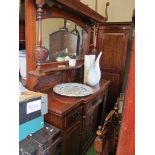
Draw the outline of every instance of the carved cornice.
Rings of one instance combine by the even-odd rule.
[[[67,11],[71,12],[78,16],[81,16],[81,18],[85,18],[85,19],[87,18],[90,22],[94,23],[99,22],[97,23],[102,23],[107,19],[90,8],[86,5],[78,1],[74,1],[73,3],[73,0],[46,0],[45,3],[51,2],[51,1],[57,4],[58,5],[60,6],[58,7],[63,7],[60,9],[65,9],[63,8],[67,9]]]

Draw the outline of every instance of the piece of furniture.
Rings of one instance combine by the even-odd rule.
[[[118,138],[118,134],[120,122],[120,114],[118,113],[119,103],[120,102],[116,102],[115,106],[106,117],[104,122],[103,126],[99,126],[97,131],[96,132],[97,135],[94,142],[94,147],[96,154],[97,155],[115,155],[116,151],[117,142]]]
[[[75,1],[69,0],[30,0],[32,1],[25,0],[25,26],[26,38],[27,64],[27,76],[26,87],[30,89],[31,90],[35,90],[36,84],[37,86],[36,80],[34,74],[33,75],[29,74],[30,71],[34,71],[38,72],[35,75],[41,76],[42,68],[45,64],[41,63],[37,60],[35,58],[34,54],[36,50],[36,42],[38,46],[39,44],[39,52],[44,50],[46,50],[42,48],[42,40],[41,23],[42,19],[49,18],[61,18],[73,21],[74,22],[82,28],[86,33],[83,34],[83,38],[81,38],[81,40],[86,39],[86,41],[82,44],[80,48],[85,52],[81,54],[83,55],[89,52],[91,32],[91,29],[92,25],[95,25],[99,23],[103,23],[106,19],[106,18],[97,13],[93,10],[79,1]],[[78,74],[75,69],[72,74]],[[57,68],[58,70],[56,74],[60,74],[58,66]],[[38,25],[39,32],[37,29],[36,25]],[[50,63],[52,65],[47,65],[51,67],[54,65]],[[51,76],[50,80],[54,80]],[[56,68],[55,71],[56,73]]]
[[[131,23],[106,23],[103,25],[99,26],[97,38],[97,50],[98,52],[103,51],[103,52],[100,65],[101,65],[102,78],[106,79],[111,81],[111,84],[109,90],[108,100],[108,104],[106,108],[109,112],[111,110],[113,106],[120,94],[123,80],[125,64],[127,52],[128,41],[131,27]]]
[[[40,0],[27,0],[25,2],[26,16],[25,14],[26,36],[27,64],[27,83],[26,87],[31,90],[35,91],[44,92],[48,93],[48,98],[49,102],[48,107],[49,110],[47,115],[45,116],[45,120],[55,126],[61,129],[62,139],[62,155],[83,155],[91,142],[92,142],[95,136],[95,132],[98,124],[99,124],[103,121],[97,118],[103,118],[108,89],[110,81],[106,80],[101,80],[100,84],[94,88],[95,93],[89,96],[77,98],[65,97],[56,94],[51,91],[54,85],[64,82],[83,82],[83,59],[78,59],[75,67],[71,67],[65,62],[42,62],[35,59],[34,54],[37,48],[35,44],[39,45],[38,55],[39,51],[43,51],[42,42],[42,34],[41,27],[42,19],[49,18],[61,18],[73,21],[81,27],[85,32],[82,31],[84,37],[82,38],[87,40],[83,43],[86,44],[87,49],[83,55],[89,52],[91,29],[92,25],[95,25],[99,22],[104,22],[105,18],[100,15],[85,5],[78,1],[66,0],[46,0],[48,1]],[[36,35],[36,24],[37,22],[39,31],[37,31],[38,35]]]
[[[47,115],[45,115],[45,120],[48,122],[61,129],[62,139],[62,155],[83,155],[86,151],[90,143],[94,140],[95,136],[95,132],[97,128],[98,125],[102,123],[101,119],[104,115],[104,111],[105,107],[107,94],[110,81],[105,80],[101,80],[100,84],[97,86],[93,88],[95,92],[91,95],[84,97],[69,97],[57,95],[56,93],[52,92],[52,88],[48,93],[49,99],[49,105],[48,103],[49,110]]]

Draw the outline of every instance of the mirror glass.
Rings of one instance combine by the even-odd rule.
[[[76,56],[76,58],[82,58],[84,54],[87,50],[87,32],[83,30],[80,26],[73,22],[72,21],[61,18],[45,18],[47,19],[42,19],[42,46],[43,46],[49,50],[49,55],[47,61],[66,61],[65,58],[72,56]]]

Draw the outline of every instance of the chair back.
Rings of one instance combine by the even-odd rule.
[[[117,102],[116,102],[114,107],[113,110],[112,109],[106,117],[103,126],[99,126],[98,129],[96,133],[97,135],[94,142],[94,147],[96,154],[97,155],[115,155],[117,143],[118,141],[118,135],[120,123],[121,118],[121,114],[119,112],[119,108],[120,98],[118,98]]]

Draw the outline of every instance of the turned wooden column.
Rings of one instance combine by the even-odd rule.
[[[97,54],[96,45],[97,37],[98,25],[96,26],[95,24],[92,28],[93,34],[93,42],[92,47],[91,54],[95,54],[96,55]]]
[[[42,12],[43,12],[42,8],[44,4],[44,0],[36,0],[37,8],[37,22],[38,26],[37,33],[37,45],[35,51],[35,57],[37,64],[37,68],[36,70],[39,74],[41,71],[41,63],[45,62],[48,56],[48,49],[47,49],[43,46],[42,45]]]

